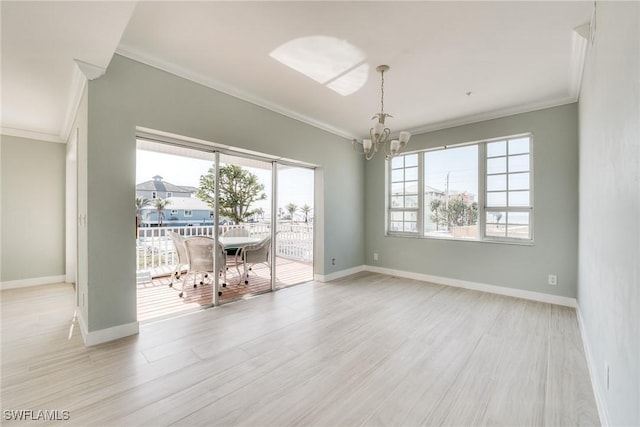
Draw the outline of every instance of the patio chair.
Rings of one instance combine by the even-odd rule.
[[[184,237],[177,233],[173,231],[167,231],[167,233],[171,239],[174,245],[178,258],[177,263],[171,275],[171,281],[169,286],[173,288],[174,280],[180,280],[182,276],[183,269],[188,267],[188,261],[186,251],[184,244]]]
[[[252,271],[252,266],[261,263],[267,264],[271,275],[271,265],[270,261],[271,257],[271,236],[268,236],[259,242],[254,244],[245,246],[242,251],[242,261],[244,264],[244,270],[245,284],[248,284],[248,271]]]
[[[197,289],[197,278],[199,274],[201,278],[199,282],[201,285],[205,285],[205,280],[209,278],[209,273],[214,273],[214,253],[213,249],[215,240],[205,236],[196,236],[184,239],[184,244],[188,261],[189,269],[188,267],[187,277],[183,280],[182,287],[179,297],[184,296],[184,291],[185,283],[189,275],[193,275],[193,287]],[[226,269],[226,253],[222,244],[218,243],[218,250],[215,251],[217,268],[219,273],[223,278],[222,287],[226,287],[227,282]],[[218,296],[223,295],[219,290]]]

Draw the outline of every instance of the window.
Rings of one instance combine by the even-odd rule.
[[[531,135],[519,136],[459,145],[454,147],[443,147],[397,156],[389,161],[388,234],[419,237],[470,240],[529,242],[533,239],[532,226],[533,203],[532,198]]]
[[[156,199],[157,197],[157,192],[155,191],[153,191],[151,195],[152,197],[152,199]]]
[[[390,224],[389,231],[394,232],[398,232],[417,233],[419,228],[418,220],[419,214],[419,156],[417,153],[394,157],[391,161],[391,174],[390,209]]]
[[[184,210],[184,217],[192,217],[192,215],[193,217],[192,210]]]
[[[176,215],[178,212],[178,210],[172,209],[171,212],[172,215]]]
[[[168,198],[173,196],[173,193],[171,192],[167,192],[166,195],[167,199]]]

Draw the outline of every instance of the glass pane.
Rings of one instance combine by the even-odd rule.
[[[418,197],[417,195],[413,195],[411,196],[405,196],[405,206],[403,207],[410,208],[417,208],[418,206]]]
[[[487,222],[486,226],[485,231],[486,236],[493,237],[504,237],[506,234],[506,229],[504,225],[488,224]]]
[[[498,192],[494,193],[487,193],[487,206],[491,207],[506,206],[506,192]]]
[[[391,189],[392,195],[399,195],[404,193],[404,183],[402,182],[398,183],[393,183]]]
[[[413,233],[417,232],[417,223],[415,222],[405,222],[404,225],[404,231],[407,232],[413,232]]]
[[[509,192],[509,206],[530,206],[529,201],[529,191],[517,191],[513,192]]]
[[[410,168],[406,168],[405,171],[405,180],[410,181],[417,181],[418,177],[418,168],[416,167],[412,167]]]
[[[405,183],[405,194],[417,194],[418,192],[418,185],[417,181],[410,181]]]
[[[390,231],[394,231],[398,232],[403,231],[403,222],[391,222]]]
[[[509,174],[509,189],[514,190],[528,190],[530,184],[529,179],[530,181],[530,175],[528,172],[526,173]]]
[[[404,155],[405,160],[405,162],[404,166],[408,168],[409,167],[417,166],[418,162],[418,153],[414,154]]]
[[[509,172],[529,171],[529,155],[528,154],[524,155],[510,156],[509,158]]]
[[[513,238],[526,239],[530,239],[529,232],[529,225],[507,225],[507,237]]]
[[[404,212],[404,221],[408,221],[415,222],[417,221],[417,212],[413,211],[414,212]]]
[[[391,220],[394,221],[403,221],[403,212],[399,212],[395,211],[393,212],[391,212]]]
[[[529,224],[529,212],[509,212],[508,217],[508,223],[510,224],[527,225]]]
[[[525,153],[529,153],[529,137],[515,139],[509,141],[509,155],[520,154]]]
[[[391,201],[391,207],[396,208],[400,208],[404,207],[404,197],[402,196],[392,196]]]
[[[404,180],[404,169],[396,169],[392,170],[392,182],[399,182]]]
[[[506,222],[506,212],[487,212],[486,215],[486,223],[489,224],[505,224]]]
[[[490,157],[502,156],[506,155],[506,141],[495,141],[497,142],[492,142],[487,144],[487,156]]]
[[[498,157],[500,158],[488,159],[487,162],[487,174],[497,174],[506,172],[506,157]]]
[[[507,186],[507,179],[505,173],[500,175],[493,175],[487,176],[487,191],[498,191],[507,189],[506,184]]]
[[[478,144],[426,152],[424,156],[424,231],[425,235],[452,238],[477,238],[478,209],[476,201],[478,197]]]
[[[404,157],[406,156],[397,156],[392,158],[391,165],[392,169],[404,168]]]

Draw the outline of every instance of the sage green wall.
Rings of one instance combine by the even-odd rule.
[[[580,216],[578,301],[583,320],[585,340],[588,348],[594,381],[609,425],[640,426],[640,133],[640,2],[597,2],[595,41],[587,54],[579,104],[580,154]],[[610,388],[606,389],[605,362],[610,366]]]
[[[1,239],[2,251],[0,282],[64,275],[65,271],[65,227],[65,162],[66,148],[64,144],[2,135],[0,144],[1,156],[1,186],[2,225]]]
[[[365,259],[368,265],[467,281],[571,297],[576,297],[578,214],[578,153],[577,108],[576,103],[547,109],[413,136],[408,148],[412,150],[448,145],[529,132],[533,132],[534,210],[535,243],[531,246],[447,240],[389,237],[385,236],[385,163],[382,155],[367,163],[365,171],[366,192]],[[557,274],[558,286],[547,286],[547,274]],[[373,252],[379,253],[379,261],[373,261]]]
[[[345,139],[249,103],[129,59],[115,55],[104,77],[89,82],[88,127],[88,216],[89,332],[136,321],[134,217],[136,126],[144,127],[298,160],[319,165],[324,176],[324,235],[318,237],[324,240],[323,259],[336,258],[336,265],[328,263],[316,267],[316,273],[327,274],[363,264],[363,162]]]

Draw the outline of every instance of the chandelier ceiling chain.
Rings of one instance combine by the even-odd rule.
[[[411,135],[409,132],[400,132],[398,139],[389,140],[389,137],[391,132],[389,128],[385,126],[385,121],[386,117],[394,117],[389,114],[384,112],[384,74],[391,68],[387,65],[379,65],[376,69],[381,75],[381,105],[380,112],[375,114],[372,119],[379,119],[370,130],[370,139],[364,139],[361,143],[355,139],[352,140],[352,145],[354,149],[364,155],[367,160],[371,160],[377,152],[379,150],[384,152],[387,159],[391,158],[397,155],[402,148],[408,143]],[[361,152],[358,147],[362,147]]]

